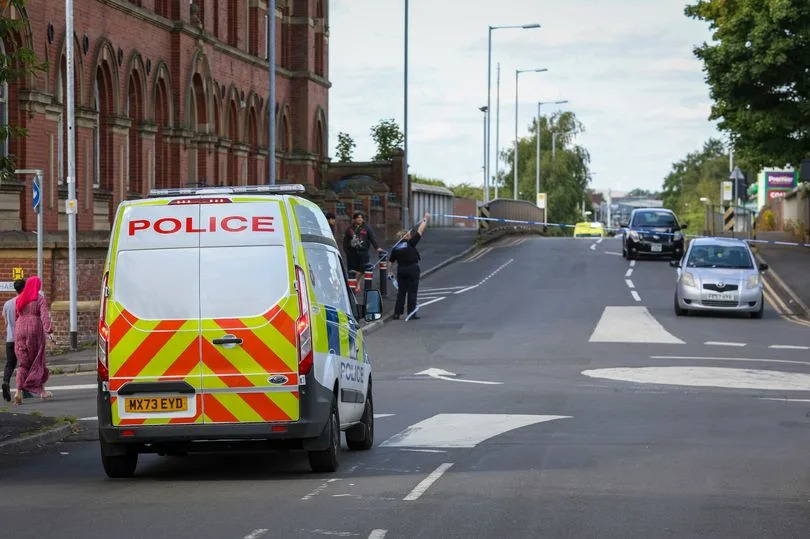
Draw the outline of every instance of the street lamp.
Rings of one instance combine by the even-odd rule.
[[[545,104],[555,104],[555,105],[568,103],[567,99],[558,101],[539,101],[537,110],[536,133],[537,142],[536,147],[536,197],[540,192],[540,140],[541,110],[541,106]],[[553,139],[555,134],[553,132],[552,137],[552,150],[554,150],[554,143]]]
[[[409,196],[408,173],[408,91],[409,47],[408,43],[409,35],[409,0],[404,0],[404,52],[403,109],[403,158],[401,216],[402,220],[402,228],[407,230],[411,226],[409,214],[409,206],[410,200]]]
[[[488,106],[483,106],[478,109],[484,114],[483,118],[484,122],[483,127],[483,140],[484,146],[483,161],[483,165],[482,167],[484,175],[483,190],[484,188],[484,199],[485,203],[489,203],[488,195],[487,168],[487,128]]]
[[[491,106],[491,67],[492,45],[492,34],[493,30],[504,29],[539,29],[541,24],[533,23],[532,24],[516,25],[508,25],[488,26],[488,33],[487,88],[487,104],[486,121],[487,125],[486,136],[486,159],[485,170],[486,174],[485,187],[485,202],[488,202],[489,192],[488,186],[489,180],[490,148],[490,136],[491,132],[489,111]]]
[[[516,201],[518,198],[518,147],[519,143],[518,136],[518,96],[519,76],[521,73],[532,72],[544,72],[549,70],[546,68],[537,68],[535,69],[526,69],[524,70],[516,69],[515,74],[515,117],[514,160],[514,176],[513,197]]]

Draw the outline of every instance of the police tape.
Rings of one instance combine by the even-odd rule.
[[[477,221],[484,221],[511,224],[520,224],[534,226],[538,226],[562,228],[576,228],[576,225],[527,220],[520,220],[500,218],[472,216],[466,216],[450,214],[436,214],[436,216],[454,219]],[[654,232],[647,229],[635,229],[619,227],[602,227],[606,231],[611,231],[625,233],[629,234],[635,232],[638,234],[664,236],[680,236],[691,239],[699,238],[716,237],[714,236],[687,234],[683,234],[679,232]],[[810,243],[777,241],[775,240],[762,240],[750,238],[738,238],[751,243],[810,248]]]

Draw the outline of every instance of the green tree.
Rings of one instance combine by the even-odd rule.
[[[45,69],[46,64],[39,62],[33,50],[20,44],[20,37],[27,26],[27,21],[20,15],[25,4],[25,0],[2,0],[0,4],[0,37],[5,45],[5,53],[0,53],[0,84],[13,82],[22,79],[31,74]],[[13,154],[0,158],[0,180],[7,180],[13,178],[16,160]],[[6,124],[0,126],[0,142],[6,142],[10,139],[25,136],[27,132],[22,127]]]
[[[413,183],[442,187],[448,187],[446,183],[442,180],[424,177],[419,176],[414,174],[411,178]]]
[[[393,157],[394,150],[401,146],[404,142],[404,136],[398,125],[391,119],[381,120],[371,128],[371,136],[377,146],[377,152],[373,159],[376,160],[389,160]]]
[[[540,168],[540,191],[548,193],[548,217],[551,221],[570,224],[581,219],[581,205],[586,196],[586,189],[590,181],[590,172],[588,167],[590,160],[589,151],[573,142],[578,135],[584,133],[584,127],[572,112],[557,112],[549,117],[543,116],[540,122],[541,145]],[[533,119],[530,129],[530,136],[521,138],[519,142],[518,183],[520,199],[535,202],[536,165],[537,121]],[[505,197],[511,198],[513,189],[514,159],[514,150],[510,149],[503,153],[503,157],[510,167],[498,180]],[[556,149],[552,157],[552,133],[556,133]]]
[[[336,153],[338,162],[344,163],[351,162],[353,158],[353,152],[356,147],[356,144],[350,135],[344,132],[339,132],[337,136],[337,142]]]
[[[810,72],[806,69],[810,52],[810,4],[805,0],[698,0],[685,8],[685,15],[708,22],[713,33],[713,42],[702,44],[693,51],[702,62],[713,101],[711,119],[719,120],[720,129],[730,134],[736,154],[757,168],[764,166],[781,166],[787,163],[797,165],[810,148]]]

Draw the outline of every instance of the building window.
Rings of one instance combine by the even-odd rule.
[[[172,0],[155,0],[155,12],[162,17],[169,18],[170,14],[169,13],[169,2]]]
[[[353,202],[353,208],[355,212],[358,211],[363,211],[363,207],[362,200],[360,199],[354,199]]]
[[[337,202],[335,207],[336,209],[336,215],[345,215],[347,214],[346,209],[346,204],[343,202]]]
[[[6,128],[8,124],[8,85],[5,81],[0,84],[0,125],[2,128]],[[0,158],[4,158],[8,156],[9,150],[9,141],[7,136],[0,139]],[[0,42],[0,54],[5,57],[5,48],[1,39]]]
[[[371,206],[377,208],[383,207],[382,206],[382,200],[380,195],[372,195],[371,198]]]
[[[96,120],[94,124],[93,131],[93,184],[94,188],[100,188],[101,184],[101,168],[100,164],[101,158],[101,130],[100,125],[101,121],[100,100],[98,82],[97,79],[94,83],[94,102],[96,114]]]
[[[238,31],[239,7],[238,9],[239,1],[237,0],[228,0],[227,17],[227,32],[228,34],[227,43],[234,47],[238,47]]]
[[[324,34],[319,32],[315,34],[315,74],[323,77],[325,73],[325,43]]]

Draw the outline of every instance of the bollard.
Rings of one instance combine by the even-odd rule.
[[[356,272],[352,271],[349,272],[348,285],[352,294],[354,294],[356,300],[356,284],[357,286]]]
[[[363,285],[364,297],[366,291],[373,289],[373,266],[369,264],[365,265],[364,277],[364,281]]]
[[[379,263],[379,288],[380,292],[383,297],[387,297],[387,272],[388,264],[386,260],[381,260]]]

